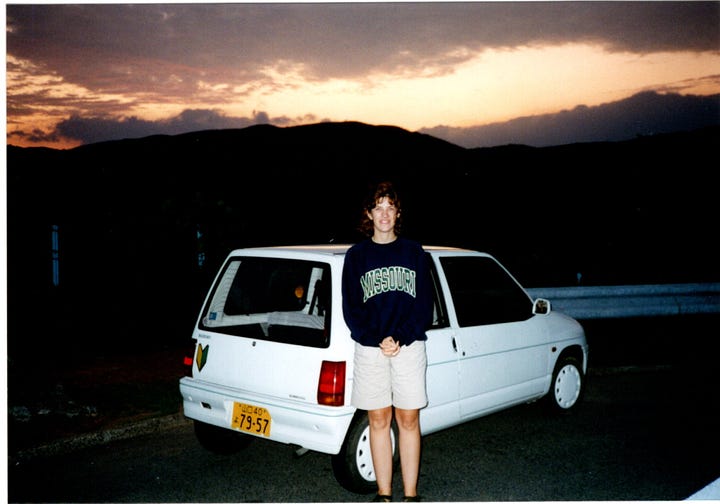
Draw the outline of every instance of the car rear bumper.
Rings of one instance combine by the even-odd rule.
[[[290,444],[328,454],[337,454],[340,450],[350,423],[356,410],[353,406],[332,407],[267,397],[236,389],[224,387],[187,377],[182,377],[178,383],[183,400],[183,412],[186,417],[217,426],[231,429],[233,407],[236,402],[264,408],[271,414],[270,436],[257,435],[259,437],[282,443]],[[251,435],[257,434],[238,431]]]

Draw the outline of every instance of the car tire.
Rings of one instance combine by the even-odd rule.
[[[551,412],[564,414],[573,411],[579,403],[584,391],[585,379],[582,368],[579,361],[574,357],[566,356],[560,358],[556,364],[552,377],[550,389],[546,397],[546,402]]]
[[[253,440],[253,436],[194,420],[194,430],[196,438],[202,447],[211,452],[222,455],[227,455],[239,452],[249,445]]]
[[[335,478],[342,487],[349,491],[359,494],[369,494],[377,491],[377,487],[370,447],[369,435],[369,423],[367,413],[363,411],[359,411],[353,420],[348,431],[344,442],[339,453],[332,456],[332,466]],[[393,468],[397,469],[399,462],[399,450],[397,445],[398,435],[397,423],[393,419],[391,431],[391,436],[393,451]]]

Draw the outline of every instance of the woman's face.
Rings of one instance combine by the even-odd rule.
[[[397,217],[399,212],[393,203],[389,199],[388,197],[383,197],[378,200],[375,207],[370,211],[368,213],[369,218],[373,221],[374,230],[377,232],[384,233],[392,232],[394,229]]]

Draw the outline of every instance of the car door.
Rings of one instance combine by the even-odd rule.
[[[460,419],[458,401],[459,396],[458,363],[458,355],[455,344],[455,332],[449,323],[446,304],[435,265],[431,260],[434,292],[434,300],[433,321],[427,333],[426,349],[428,361],[426,380],[428,399],[428,406],[420,410],[420,424],[422,433],[427,434],[458,423]]]
[[[441,261],[451,297],[457,324],[454,334],[458,357],[459,391],[459,405],[460,415],[463,419],[489,413],[529,399],[542,394],[548,361],[546,339],[542,324],[532,313],[532,301],[511,275],[492,257],[486,255],[442,256]]]

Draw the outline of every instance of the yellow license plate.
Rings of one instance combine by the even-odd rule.
[[[248,404],[235,402],[233,408],[233,413],[231,427],[239,430],[258,435],[266,436],[270,436],[271,426],[271,416],[268,410],[264,408]]]

